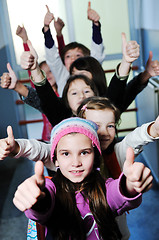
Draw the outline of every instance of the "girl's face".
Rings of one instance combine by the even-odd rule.
[[[56,153],[57,159],[55,162],[56,166],[60,168],[62,174],[68,179],[72,182],[77,183],[82,182],[91,172],[93,168],[94,160],[94,150],[92,145],[92,141],[86,136],[83,134],[78,133],[68,134],[61,138],[57,145],[57,151]]]
[[[77,58],[84,57],[83,51],[81,49],[77,48],[73,49],[71,49],[67,51],[64,57],[64,63],[66,67],[66,68],[69,72],[70,66]]]
[[[109,109],[99,110],[90,110],[88,109],[85,113],[86,119],[91,120],[97,124],[98,126],[98,131],[97,131],[99,139],[101,146],[102,151],[107,149],[108,147],[112,142],[115,136],[115,117],[113,111]]]
[[[54,77],[48,65],[44,63],[45,64],[42,64],[41,68],[46,74],[47,79],[52,87],[53,86],[54,86],[56,82]]]
[[[81,79],[77,79],[72,82],[71,83],[68,90],[67,94],[67,98],[68,102],[69,105],[72,110],[72,111],[76,116],[76,112],[78,108],[84,99],[89,97],[94,96],[94,93],[90,86],[86,84],[84,80]]]
[[[92,79],[92,76],[91,72],[84,70],[79,70],[74,67],[72,71],[72,75],[84,75],[90,79]]]

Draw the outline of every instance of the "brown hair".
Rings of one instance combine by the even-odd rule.
[[[61,58],[64,64],[64,59],[67,52],[68,51],[72,49],[78,48],[78,49],[82,50],[84,56],[88,56],[90,55],[90,51],[87,47],[80,43],[76,42],[72,42],[66,45],[65,46],[62,50],[61,54]]]
[[[72,76],[73,69],[76,68],[78,70],[84,70],[90,72],[92,75],[92,80],[95,84],[99,92],[100,97],[101,96],[105,96],[107,92],[107,83],[105,73],[100,63],[94,58],[90,56],[84,56],[86,57],[81,57],[77,59],[71,64],[70,69],[70,73]]]
[[[98,149],[94,148],[95,154],[94,162],[94,166],[92,172],[84,179],[82,183],[73,183],[62,175],[60,169],[58,169],[53,180],[56,187],[56,191],[54,211],[52,216],[46,225],[51,229],[53,238],[61,240],[69,238],[79,240],[86,240],[86,229],[82,218],[76,203],[76,191],[81,192],[85,200],[89,202],[90,211],[91,211],[97,224],[100,236],[102,239],[113,240],[120,239],[121,236],[116,222],[112,212],[107,202],[106,195],[105,179],[101,176],[100,172],[96,169],[99,165],[100,161]]]
[[[120,112],[111,102],[108,98],[104,97],[94,96],[95,97],[90,97],[86,99],[85,98],[79,107],[77,111],[77,113],[78,117],[85,118],[85,111],[86,109],[95,110],[100,110],[109,109],[113,111],[115,118],[115,124],[117,125],[119,124],[120,116]],[[83,107],[84,106],[86,107]]]
[[[78,79],[79,79],[83,80],[86,84],[86,85],[90,86],[90,87],[94,93],[94,95],[98,96],[98,91],[94,83],[94,82],[84,75],[73,75],[75,76],[70,76],[68,79],[64,88],[62,98],[64,102],[67,107],[68,108],[70,109],[67,97],[67,95],[69,88],[70,84],[74,81]]]

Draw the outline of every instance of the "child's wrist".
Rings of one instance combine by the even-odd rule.
[[[129,63],[123,58],[119,66],[118,71],[119,76],[123,77],[121,76],[127,76],[129,74],[131,67],[131,63]]]
[[[45,24],[44,25],[44,32],[48,31],[49,27],[49,25]]]

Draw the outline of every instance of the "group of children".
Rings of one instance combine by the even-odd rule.
[[[151,188],[153,179],[150,169],[138,162],[134,162],[134,158],[142,151],[143,146],[159,138],[159,117],[153,122],[145,124],[131,132],[120,142],[116,139],[117,127],[122,112],[126,110],[138,93],[142,91],[147,85],[149,78],[159,74],[159,61],[152,61],[152,53],[151,51],[144,71],[127,83],[131,65],[139,56],[139,46],[135,40],[127,42],[125,34],[122,32],[122,51],[123,55],[121,63],[117,67],[108,87],[104,71],[101,65],[104,58],[104,51],[102,36],[100,31],[101,27],[98,14],[88,4],[88,18],[93,23],[92,46],[91,51],[82,44],[75,42],[65,45],[61,32],[64,25],[61,19],[55,20],[47,5],[47,12],[44,19],[43,31],[45,40],[46,62],[38,65],[38,56],[30,41],[22,36],[25,31],[24,27],[18,27],[17,32],[27,46],[21,57],[21,67],[28,71],[34,87],[27,87],[20,83],[10,65],[6,65],[9,71],[1,76],[1,87],[16,90],[25,102],[43,112],[51,124],[51,135],[50,144],[33,139],[15,139],[11,126],[7,128],[7,138],[0,140],[0,160],[4,160],[8,155],[14,158],[25,157],[35,162],[35,174],[20,185],[15,194],[13,201],[16,207],[25,213],[28,218],[37,222],[37,227],[44,227],[43,235],[37,237],[41,240],[45,239],[129,239],[130,234],[127,226],[125,212],[137,207],[141,204],[143,193]],[[49,26],[53,20],[61,46],[58,51],[53,40]],[[50,171],[50,178],[44,177],[44,164]],[[55,83],[51,84],[49,73],[54,75]],[[28,240],[32,237],[28,236]]]

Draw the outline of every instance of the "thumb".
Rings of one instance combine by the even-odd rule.
[[[49,12],[50,12],[48,5],[45,5],[48,13]]]
[[[12,74],[13,73],[13,69],[11,67],[10,63],[7,63],[7,68],[9,73]]]
[[[31,53],[35,58],[37,61],[38,57],[38,56],[35,50],[32,45],[31,41],[29,40],[27,40],[27,43]]]
[[[148,62],[150,63],[152,61],[153,55],[152,51],[149,51],[149,55]]]
[[[89,1],[88,4],[88,9],[86,10],[90,10],[91,8],[91,1]]]
[[[131,168],[134,162],[134,153],[133,148],[129,147],[127,150],[126,155],[126,161],[124,162],[124,166],[123,171],[126,177],[127,176],[131,173]]]
[[[40,189],[43,190],[45,186],[45,182],[44,171],[44,165],[42,161],[37,161],[35,164],[35,175],[37,183]]]
[[[127,165],[128,166],[132,166],[134,162],[134,152],[132,147],[130,147],[127,149],[126,156],[126,161],[125,161]]]
[[[122,46],[125,50],[127,44],[126,35],[123,31],[121,34],[122,42]]]
[[[9,126],[7,127],[8,141],[8,145],[9,143],[12,147],[14,144],[14,140],[15,142],[14,138],[13,131],[11,126]]]

